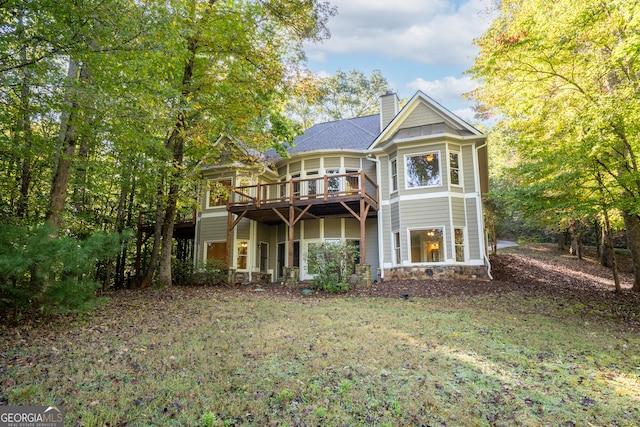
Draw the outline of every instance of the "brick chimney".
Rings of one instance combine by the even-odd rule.
[[[389,90],[386,94],[380,96],[380,119],[381,123],[380,132],[393,120],[399,111],[399,99],[396,93]]]

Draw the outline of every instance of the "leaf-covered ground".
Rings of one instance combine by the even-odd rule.
[[[164,290],[129,291],[108,294],[102,307],[91,314],[43,319],[23,319],[17,324],[0,326],[0,405],[59,405],[65,409],[65,426],[231,426],[235,425],[296,426],[384,426],[407,425],[444,426],[574,426],[579,425],[640,426],[640,298],[629,290],[615,296],[609,272],[590,259],[579,261],[542,246],[516,249],[493,257],[494,282],[383,282],[342,295],[302,294],[303,287],[292,289],[279,286],[220,288],[183,287]],[[624,287],[631,286],[627,274]]]
[[[558,300],[558,304],[562,304],[564,299],[584,304],[584,315],[592,311],[596,316],[606,311],[608,316],[622,317],[632,327],[640,327],[640,292],[632,292],[633,276],[633,265],[627,256],[617,254],[617,259],[622,290],[622,294],[616,296],[612,270],[599,265],[594,248],[586,248],[583,259],[559,251],[552,245],[529,245],[524,247],[511,247],[491,256],[491,262],[493,281],[458,280],[454,281],[384,281],[372,284],[371,287],[352,289],[348,293],[335,295],[315,293],[314,297],[335,298],[376,297],[381,298],[463,298],[479,295],[493,295],[498,297],[515,291],[532,295],[541,294]],[[220,290],[227,293],[248,296],[259,294],[274,295],[289,298],[309,298],[300,292],[309,286],[301,283],[297,288],[288,288],[280,286],[247,286]]]

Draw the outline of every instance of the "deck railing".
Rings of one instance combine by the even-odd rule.
[[[255,185],[231,188],[228,203],[230,207],[237,207],[250,206],[260,208],[267,208],[277,204],[297,204],[304,201],[315,202],[331,202],[346,198],[361,197],[366,197],[377,204],[378,198],[378,185],[362,171],[344,174],[331,174],[315,177],[308,177],[301,179],[295,179],[273,183],[263,183]]]

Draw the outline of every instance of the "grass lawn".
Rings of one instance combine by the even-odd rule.
[[[45,324],[0,328],[0,402],[10,405],[63,405],[66,426],[124,426],[341,425],[509,426],[513,425],[586,426],[636,426],[640,424],[640,333],[610,313],[583,313],[580,303],[516,292],[505,294],[433,299],[318,298],[310,297],[283,298],[257,292],[249,296],[200,287],[114,294],[100,309],[89,315],[62,318]]]

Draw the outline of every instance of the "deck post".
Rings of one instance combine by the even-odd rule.
[[[294,241],[295,227],[294,218],[295,214],[293,205],[290,205],[289,210],[289,218],[288,225],[289,227],[288,231],[289,231],[288,235],[289,239],[288,244],[288,262],[287,267],[294,267]]]
[[[368,210],[365,204],[364,195],[361,194],[360,203],[360,213],[359,217],[360,225],[360,259],[362,264],[366,264],[366,242],[365,238],[366,234],[366,221]]]

